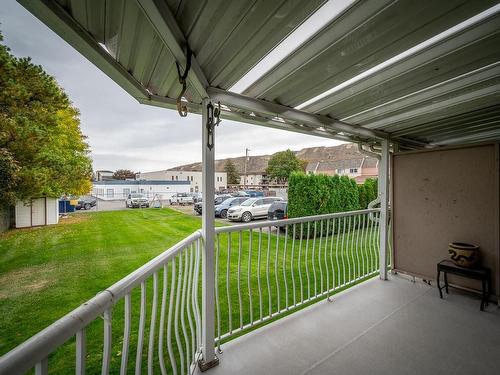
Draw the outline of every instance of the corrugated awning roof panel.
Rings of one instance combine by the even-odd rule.
[[[231,96],[230,89],[299,27],[325,4],[325,0],[228,1],[220,0],[189,1],[183,0],[18,0],[27,8],[141,102],[173,108],[181,90],[175,62],[184,70],[188,46],[193,52],[193,63],[183,97],[192,111],[197,112],[202,99],[217,88],[231,98],[224,112],[226,118],[327,137],[365,141],[372,137],[388,137],[403,144],[420,146],[497,139],[500,135],[498,108],[500,101],[500,7],[495,0],[444,0],[438,1],[388,0],[354,1],[305,42],[272,66],[239,96]],[[407,52],[432,38],[447,34],[439,39],[401,58]],[[248,103],[257,103],[255,110],[249,110]],[[465,26],[453,31],[462,22]],[[474,17],[481,17],[467,24]]]

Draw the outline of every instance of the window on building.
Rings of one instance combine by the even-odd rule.
[[[107,198],[113,198],[114,196],[114,189],[106,189],[106,194]]]
[[[174,176],[171,177],[172,181],[174,181]]]
[[[351,174],[356,173],[358,173],[358,168],[350,168],[350,172]]]
[[[344,169],[337,169],[337,174],[343,174],[344,173]]]
[[[130,193],[130,189],[128,188],[124,188],[123,191],[123,197],[127,197]]]
[[[175,179],[178,180],[178,176],[175,176]]]

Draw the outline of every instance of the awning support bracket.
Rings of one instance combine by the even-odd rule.
[[[181,117],[187,117],[188,109],[186,105],[182,103],[182,98],[184,95],[187,88],[187,84],[186,81],[191,65],[192,52],[188,45],[187,50],[186,66],[182,75],[181,73],[179,64],[180,63],[176,62],[176,66],[179,80],[179,82],[182,86],[182,90],[178,96],[176,102],[178,112]]]
[[[214,139],[215,127],[219,125],[220,121],[220,101],[216,108],[210,101],[207,105],[207,118],[206,122],[207,134],[208,135],[207,140],[207,146],[209,150],[212,150],[214,146]]]

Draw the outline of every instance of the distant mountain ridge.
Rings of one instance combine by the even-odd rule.
[[[342,145],[326,147],[327,146],[306,148],[294,152],[299,159],[307,161],[308,163],[315,162],[331,162],[354,159],[373,159],[360,153],[356,144],[351,143],[347,143]],[[257,155],[250,156],[247,165],[247,174],[263,174],[272,155]],[[224,172],[224,168],[227,160],[231,160],[235,165],[240,174],[244,174],[244,166],[245,156],[215,160],[215,170],[218,172]],[[174,171],[201,171],[201,162],[197,162],[168,169]]]

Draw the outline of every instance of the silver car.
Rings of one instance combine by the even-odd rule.
[[[268,211],[273,202],[282,200],[281,197],[263,197],[259,198],[250,198],[246,200],[238,206],[233,207],[229,208],[227,214],[227,218],[231,221],[236,221],[249,222],[256,218],[263,218],[267,217]]]

